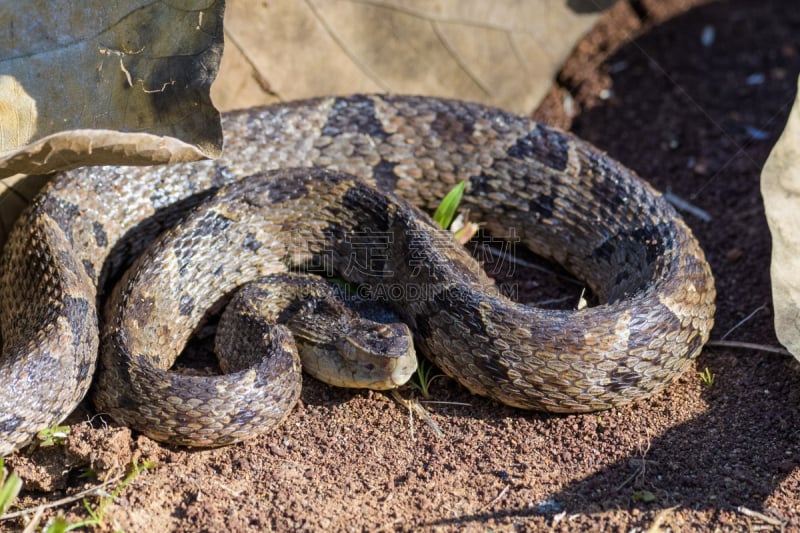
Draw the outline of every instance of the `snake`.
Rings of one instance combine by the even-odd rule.
[[[560,413],[592,412],[651,397],[676,380],[700,353],[713,325],[716,294],[711,270],[692,231],[663,196],[628,168],[576,136],[527,118],[475,103],[421,96],[354,95],[294,101],[224,114],[225,149],[219,160],[154,167],[88,167],[58,174],[33,201],[13,227],[0,259],[0,330],[4,349],[0,368],[0,455],[19,449],[39,431],[67,417],[96,381],[92,397],[98,410],[156,439],[194,446],[214,446],[247,438],[282,419],[297,395],[296,359],[269,356],[229,375],[182,376],[168,369],[206,313],[199,305],[213,303],[251,280],[295,269],[331,271],[388,304],[412,330],[416,350],[473,393],[519,408]],[[563,267],[598,295],[599,304],[580,309],[553,310],[515,302],[504,295],[467,250],[447,239],[428,218],[453,185],[467,183],[462,206],[489,234],[508,238]],[[276,351],[291,351],[291,340],[279,329],[264,342]],[[107,285],[140,254],[113,289]]]

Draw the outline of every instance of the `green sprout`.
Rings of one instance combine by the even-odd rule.
[[[84,527],[97,527],[102,525],[108,508],[131,482],[144,471],[156,467],[155,463],[145,461],[141,463],[134,462],[129,465],[128,472],[112,492],[101,496],[97,505],[93,507],[84,497],[83,504],[90,517],[90,518],[74,523],[68,524],[62,518],[56,519],[56,521],[47,528],[46,533],[62,533]]]
[[[705,367],[704,372],[697,372],[702,382],[708,387],[712,387],[715,379],[715,374],[711,373],[708,367]]]
[[[434,221],[443,229],[448,229],[452,223],[466,187],[465,179],[452,188],[442,200],[440,204],[437,208],[433,216]]]
[[[417,381],[411,384],[416,388],[417,388],[425,399],[429,399],[431,397],[430,390],[431,385],[436,379],[445,377],[445,375],[441,373],[433,373],[439,369],[426,359],[420,358],[418,362],[418,367],[416,373]]]
[[[8,473],[4,466],[4,459],[0,457],[0,516],[4,515],[16,499],[22,487],[22,481],[15,472]]]
[[[39,445],[43,447],[48,447],[56,445],[61,445],[65,443],[70,432],[69,426],[61,426],[55,425],[51,427],[37,432],[37,438],[39,441]]]

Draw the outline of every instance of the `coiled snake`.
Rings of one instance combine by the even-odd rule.
[[[260,364],[225,376],[181,376],[166,371],[205,312],[200,305],[213,302],[248,280],[306,264],[330,266],[354,284],[400,287],[393,305],[414,332],[416,348],[470,390],[513,406],[559,412],[584,412],[619,405],[660,392],[688,367],[707,339],[713,323],[715,290],[710,269],[688,228],[658,193],[628,170],[583,141],[533,121],[479,105],[433,98],[360,96],[302,101],[230,114],[224,117],[225,155],[217,161],[149,168],[88,168],[61,174],[38,196],[14,228],[3,252],[0,295],[3,354],[0,378],[0,454],[9,454],[40,430],[62,420],[85,395],[93,377],[98,349],[97,286],[146,240],[175,222],[179,208],[206,203],[159,239],[122,280],[107,306],[107,317],[95,400],[99,409],[156,438],[187,444],[210,445],[235,441],[280,418],[296,396],[293,363]],[[514,234],[534,252],[554,260],[588,284],[605,304],[577,311],[552,311],[518,304],[500,296],[466,251],[444,245],[417,208],[431,212],[457,181],[469,183],[463,206],[495,236]],[[278,350],[288,347],[289,340],[278,333],[268,343]],[[300,168],[272,174],[272,168]],[[365,234],[371,246],[358,245]]]

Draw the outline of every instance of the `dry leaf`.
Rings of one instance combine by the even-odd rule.
[[[482,102],[522,113],[530,113],[545,94],[562,63],[582,35],[593,25],[600,11],[614,1],[567,0],[309,0],[229,0],[226,15],[226,52],[220,76],[213,92],[214,102],[222,109],[239,108],[281,100],[358,92],[395,92],[450,97]]]
[[[800,146],[800,93],[798,93],[785,128],[764,166],[761,176],[761,189],[772,239],[772,253],[771,272],[776,331],[779,341],[800,361],[800,230]]]
[[[191,160],[220,155],[222,138],[218,114],[210,102],[210,86],[217,73],[222,46],[223,0],[186,0],[178,2],[86,0],[79,2],[55,2],[41,0],[22,4],[8,0],[0,0],[0,49],[4,52],[0,62],[0,178],[20,173],[42,173],[89,164],[140,164]]]

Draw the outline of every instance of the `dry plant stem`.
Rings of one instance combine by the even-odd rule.
[[[641,459],[641,464],[640,468],[637,468],[635,472],[620,484],[614,491],[619,491],[632,481],[637,478],[643,479],[645,474],[646,466],[646,454],[650,451],[651,443],[649,432],[646,432],[646,446],[642,447],[640,442],[639,448]]]
[[[38,527],[42,517],[45,509],[44,506],[39,506],[36,511],[30,522],[28,523],[22,533],[32,533],[36,531]]]
[[[749,509],[743,506],[737,507],[737,511],[747,516],[767,523],[771,525],[780,527],[782,531],[786,524],[786,522],[776,517],[771,516],[755,511]]]
[[[0,517],[0,521],[27,515],[34,512],[38,513],[40,509],[47,509],[57,507],[75,502],[80,500],[87,496],[96,495],[107,495],[103,489],[112,484],[122,479],[125,474],[121,474],[107,480],[99,485],[89,488],[74,495],[40,505],[34,508],[30,508],[17,511],[11,513],[7,513]]]
[[[394,399],[399,403],[407,408],[410,413],[416,413],[432,430],[437,438],[442,438],[446,435],[444,433],[430,416],[430,415],[418,401],[414,400],[408,400],[402,397],[395,388],[391,392]],[[413,430],[413,417],[412,419],[412,432]]]
[[[716,340],[711,340],[706,343],[707,347],[728,348],[749,349],[753,350],[792,356],[790,352],[784,348],[780,347],[765,345],[754,343],[736,341]]]
[[[725,340],[731,333],[750,320],[759,312],[766,309],[766,305],[762,305],[754,310],[750,314],[735,325],[730,329],[722,336],[720,340]]]
[[[669,191],[668,191],[662,196],[677,209],[691,214],[705,222],[709,222],[712,220],[712,216],[707,212]]]
[[[419,403],[422,404],[450,405],[472,407],[472,403],[462,402],[443,401],[429,400],[420,400]]]
[[[646,531],[646,533],[658,533],[662,531],[661,526],[666,518],[668,514],[669,514],[676,510],[680,506],[675,506],[663,509],[655,516],[655,517],[651,525]]]
[[[484,505],[482,509],[486,509],[490,507],[499,501],[505,496],[509,489],[510,485],[505,485],[505,486],[497,496],[493,499]]]

